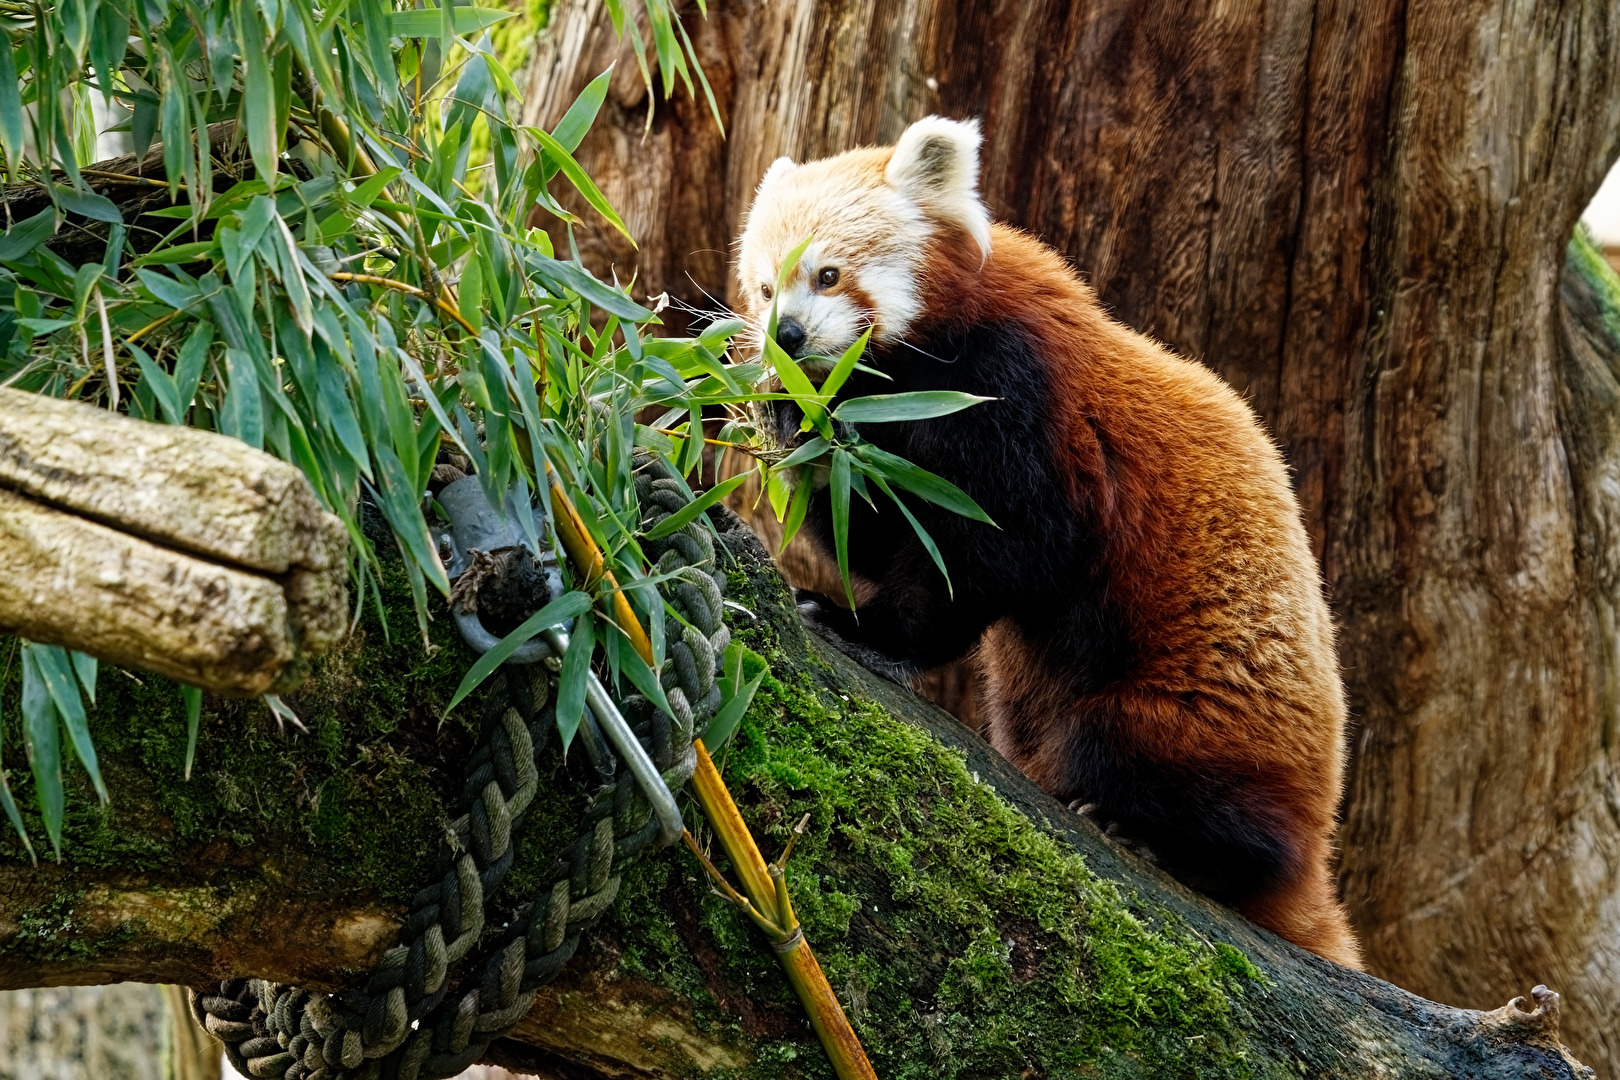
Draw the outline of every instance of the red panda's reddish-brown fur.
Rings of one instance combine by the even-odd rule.
[[[963,390],[995,399],[946,418],[860,426],[869,441],[959,485],[990,513],[999,529],[912,500],[952,574],[949,588],[901,515],[851,500],[848,552],[862,601],[858,617],[813,597],[803,610],[871,663],[904,673],[951,660],[978,642],[992,745],[1052,795],[1080,805],[1153,853],[1167,870],[1303,947],[1355,967],[1360,952],[1332,884],[1332,840],[1342,781],[1346,715],[1327,604],[1281,456],[1244,402],[1213,373],[1109,318],[1088,286],[1052,250],[1017,230],[987,223],[973,190],[977,129],[931,118],[902,137],[900,170],[885,149],[856,151],[807,166],[774,165],[751,214],[738,273],[764,296],[782,255],[807,233],[819,241],[785,310],[803,325],[794,342],[813,352],[841,345],[852,311],[868,312],[875,332],[867,360],[887,377],[855,374],[841,396],[930,389]],[[825,547],[832,547],[826,491],[816,494],[804,528]],[[784,438],[798,437],[798,413],[784,405],[777,418]],[[824,289],[824,268],[842,268]]]
[[[1168,766],[1229,773],[1265,787],[1265,801],[1280,805],[1301,865],[1272,889],[1237,905],[1253,920],[1313,951],[1350,966],[1359,966],[1359,949],[1335,890],[1330,868],[1337,806],[1342,786],[1345,710],[1331,628],[1315,565],[1281,456],[1246,405],[1219,377],[1109,318],[1091,291],[1051,249],[1017,230],[996,224],[988,260],[962,235],[946,237],[925,258],[923,326],[1014,319],[1029,328],[1052,379],[1052,451],[1069,463],[1069,497],[1095,517],[1117,604],[1127,611],[1144,664],[1107,698],[1147,755]],[[1064,742],[1052,736],[1057,717],[1080,723],[1100,705],[1068,698],[1040,662],[1027,655],[1015,625],[1003,620],[990,626],[978,649],[986,675],[991,744],[1049,792],[1062,787]],[[1269,663],[1259,657],[1269,646],[1279,654]]]

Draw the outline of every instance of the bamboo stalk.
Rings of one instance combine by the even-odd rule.
[[[840,1080],[877,1080],[876,1074],[804,936],[794,915],[780,865],[773,867],[766,863],[701,739],[694,742],[698,762],[690,786],[720,844],[742,882],[744,896],[731,891],[741,907],[772,939],[772,946]],[[591,585],[604,580],[611,592],[615,617],[634,648],[650,666],[654,663],[652,644],[565,491],[551,475],[550,486],[556,531],[565,549]],[[720,877],[687,832],[684,839],[714,877]]]

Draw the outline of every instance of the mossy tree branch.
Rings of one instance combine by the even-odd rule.
[[[1305,954],[1169,881],[1041,793],[949,717],[805,637],[786,591],[757,543],[738,530],[731,594],[755,614],[738,633],[772,668],[722,767],[766,853],[774,856],[805,812],[813,818],[787,869],[800,919],[882,1076],[1326,1076],[1581,1076],[1557,1047],[1555,1006],[1484,1014],[1438,1006]],[[336,988],[387,947],[406,898],[425,877],[443,806],[471,740],[469,719],[438,715],[469,660],[441,618],[429,656],[412,630],[404,580],[387,582],[392,635],[371,620],[294,701],[312,734],[284,740],[256,703],[211,701],[194,780],[182,781],[184,725],[177,695],[157,678],[109,675],[94,720],[114,803],[103,810],[82,790],[71,801],[63,864],[30,865],[14,838],[0,844],[0,986],[144,979],[194,983],[245,973]],[[736,909],[711,893],[694,858],[678,849],[650,856],[628,874],[615,909],[496,1057],[507,1064],[558,1077],[824,1076],[826,1063],[773,960]],[[556,760],[528,823],[504,900],[511,904],[570,836],[580,801],[567,764]],[[14,709],[15,679],[0,693],[0,707]]]

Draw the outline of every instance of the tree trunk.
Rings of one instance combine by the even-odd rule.
[[[1549,6],[1514,0],[1286,0],[1242,5],[1099,0],[1081,4],[845,0],[764,4],[717,0],[685,18],[729,126],[725,142],[689,98],[663,103],[642,142],[645,102],[633,67],[618,53],[600,0],[561,4],[531,70],[528,120],[552,123],[586,80],[620,56],[611,103],[579,154],[643,244],[633,251],[607,228],[575,228],[586,259],[699,306],[733,288],[721,264],[766,164],[781,153],[803,160],[893,138],[927,112],[984,119],[983,187],[992,211],[1068,253],[1119,318],[1218,369],[1268,421],[1290,461],[1336,611],[1357,733],[1342,838],[1342,885],[1373,971],[1438,1000],[1479,1006],[1499,1000],[1533,970],[1570,991],[1570,1039],[1608,1074],[1620,1066],[1620,688],[1615,474],[1620,464],[1620,319],[1598,316],[1590,267],[1563,271],[1571,228],[1620,148],[1620,9],[1598,0]]]
[[[166,1023],[169,1076],[165,1080],[221,1080],[223,1069],[223,1057],[218,1043],[194,1022],[189,1005],[189,991],[183,987],[166,985],[160,988],[167,1016]],[[124,984],[136,988],[142,984]]]
[[[804,932],[886,1080],[914,1077],[1306,1075],[1331,1078],[1589,1078],[1557,1044],[1557,995],[1483,1014],[1433,1004],[1305,953],[1173,883],[1040,792],[952,718],[809,641],[764,550],[738,527],[729,595],[755,617],[737,617],[737,636],[772,668],[721,763],[756,838],[773,855],[805,812],[813,821],[786,870]],[[198,984],[245,974],[332,988],[356,981],[393,941],[406,901],[425,880],[470,738],[460,710],[441,726],[442,707],[471,660],[440,610],[432,655],[400,629],[387,641],[372,619],[292,702],[312,733],[279,739],[270,716],[240,700],[210,699],[194,779],[181,780],[185,728],[173,686],[106,673],[91,724],[114,803],[101,808],[83,783],[71,784],[63,863],[31,867],[14,837],[0,844],[0,984],[14,986],[148,979]],[[694,859],[680,849],[651,854],[626,872],[613,909],[511,1037],[491,1048],[495,1063],[561,1078],[667,1078],[702,1073],[827,1077],[826,1062],[771,954],[744,918],[709,889]],[[495,901],[520,915],[521,892],[576,835],[586,789],[552,749],[541,760],[542,789],[517,835],[517,861]],[[409,590],[401,568],[385,567],[383,588],[395,628],[411,626]],[[27,777],[12,772],[20,803],[32,804]]]

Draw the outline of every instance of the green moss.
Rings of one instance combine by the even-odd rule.
[[[1584,222],[1579,222],[1576,227],[1566,251],[1566,262],[1591,283],[1598,302],[1603,325],[1612,339],[1620,342],[1620,277],[1597,245]]]
[[[90,959],[107,949],[117,948],[127,945],[138,934],[138,926],[125,922],[109,932],[98,936],[90,934],[75,918],[75,907],[82,894],[75,891],[56,893],[46,902],[24,909],[18,913],[16,937],[20,947],[41,960],[59,962]]]
[[[461,757],[472,743],[467,723],[458,718],[440,726],[439,713],[469,662],[446,618],[434,624],[435,647],[428,652],[414,629],[408,587],[396,565],[385,564],[381,589],[393,617],[390,636],[371,612],[341,652],[322,662],[311,682],[287,700],[309,729],[308,733],[281,732],[263,704],[256,700],[205,699],[195,767],[185,778],[186,724],[178,688],[162,677],[103,668],[90,724],[113,802],[98,804],[78,763],[64,764],[68,803],[63,839],[63,867],[113,867],[159,879],[219,881],[259,873],[266,858],[282,873],[297,869],[288,886],[298,892],[368,893],[385,902],[407,899],[428,877],[442,814],[439,793],[458,781]],[[45,841],[17,725],[8,724],[3,745],[11,783],[37,849]],[[8,828],[0,833],[0,861],[26,861],[21,841]],[[15,674],[0,691],[4,716],[19,715]]]
[[[813,658],[805,640],[775,640],[787,595],[754,592],[750,576],[732,577],[730,595],[762,616],[738,637],[769,660],[772,670],[721,763],[726,779],[768,858],[779,849],[802,813],[813,817],[786,870],[795,906],[821,964],[885,1078],[1068,1076],[1238,1077],[1256,1075],[1229,999],[1259,986],[1260,974],[1239,951],[1189,936],[1086,868],[1084,860],[1001,799],[969,771],[963,757],[859,695]],[[753,928],[699,881],[694,859],[678,874],[662,859],[636,872],[615,912],[626,965],[690,998],[712,1000],[714,980],[694,956],[691,941],[641,917],[658,897],[695,907],[702,937],[713,944],[728,992],[791,1012],[798,1007]],[[753,1030],[759,1059],[750,1076],[831,1075],[809,1035],[781,1038]]]

